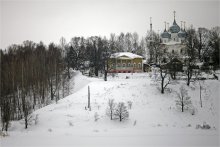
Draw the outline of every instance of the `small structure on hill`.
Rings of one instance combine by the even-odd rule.
[[[129,52],[118,52],[120,53],[115,53],[111,55],[108,63],[110,68],[109,68],[108,72],[113,73],[128,73],[143,72],[143,57]]]

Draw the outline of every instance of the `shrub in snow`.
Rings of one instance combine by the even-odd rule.
[[[189,95],[188,97],[188,92],[182,85],[179,90],[179,94],[178,92],[177,95],[178,100],[176,100],[176,106],[181,109],[181,110],[183,113],[185,109],[186,110],[190,108],[192,108],[192,104]]]
[[[129,111],[128,113],[127,108],[124,103],[125,102],[119,102],[116,108],[115,113],[114,112],[115,117],[121,121],[124,119],[128,118],[129,116]]]
[[[109,99],[108,102],[108,107],[106,113],[110,118],[112,121],[113,117],[113,116],[115,109],[116,103],[115,105],[114,99]]]
[[[198,124],[196,125],[196,129],[210,129],[212,127],[210,125],[205,122],[203,122],[203,125]]]
[[[132,101],[128,101],[127,104],[128,102],[128,108],[131,109],[132,105]]]

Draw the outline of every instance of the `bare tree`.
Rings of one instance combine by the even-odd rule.
[[[106,112],[108,116],[110,116],[111,121],[113,118],[113,114],[114,114],[116,103],[115,105],[114,99],[109,99],[108,101],[108,105],[107,112]]]
[[[148,32],[146,39],[148,51],[147,50],[149,57],[148,59],[150,60],[147,62],[152,63],[156,63],[156,64],[160,62],[159,60],[162,54],[161,50],[161,46],[160,39],[159,35],[154,32]]]
[[[201,62],[205,62],[203,61],[207,62],[208,57],[209,58],[208,56],[210,55],[209,51],[210,53],[209,42],[209,30],[205,28],[198,28],[197,34],[198,40],[198,57]]]
[[[214,67],[215,70],[217,66],[218,69],[220,66],[220,59],[219,61],[220,55],[219,57],[220,51],[219,53],[220,49],[220,27],[218,26],[219,27],[215,27],[211,29],[209,36],[210,37],[209,46],[211,50],[211,57]]]
[[[159,69],[160,68],[159,72],[160,71],[161,85],[161,93],[163,94],[165,89],[168,85],[169,83],[170,85],[170,77],[167,77],[168,73],[169,73],[169,69],[168,69],[167,65],[160,65]]]
[[[129,111],[128,113],[127,108],[124,103],[125,102],[119,102],[116,109],[114,114],[116,117],[117,118],[121,121],[128,118],[129,116]]]
[[[11,105],[10,107],[9,97],[1,97],[1,106],[0,104],[1,108],[1,117],[2,127],[2,131],[6,130],[5,131],[9,130],[8,129],[11,115],[11,107],[10,109]]]
[[[193,30],[192,26],[188,31],[187,29],[187,36],[185,44],[186,44],[186,50],[185,63],[184,63],[186,68],[185,73],[186,71],[187,81],[187,86],[191,85],[190,84],[191,79],[193,74],[193,68],[194,70],[196,68],[195,64],[196,60],[196,54],[197,54],[196,50],[198,47],[198,38],[196,37],[196,33],[194,28]]]
[[[181,108],[181,111],[184,112],[184,110],[189,109],[192,105],[190,98],[188,95],[188,93],[186,89],[182,86],[181,86],[179,90],[179,94],[178,92],[177,95],[178,100],[176,100],[176,106],[179,108]]]

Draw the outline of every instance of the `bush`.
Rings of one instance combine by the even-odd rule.
[[[177,94],[178,99],[176,101],[176,106],[181,109],[182,112],[184,112],[184,110],[191,108],[192,108],[192,104],[189,95],[188,97],[188,92],[182,85],[179,90],[181,91],[178,93]]]
[[[116,103],[115,105],[114,99],[109,99],[108,102],[108,106],[106,114],[111,117],[109,118],[112,120],[113,119],[113,115],[115,110]]]
[[[210,125],[205,122],[203,122],[203,125],[199,125],[201,124],[196,125],[196,129],[210,129],[212,127]]]
[[[119,102],[115,111],[115,112],[114,116],[121,121],[124,119],[127,119],[129,116],[129,111],[128,113],[127,108],[124,103],[125,102]]]

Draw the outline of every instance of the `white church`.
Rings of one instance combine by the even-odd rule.
[[[183,54],[185,45],[184,44],[185,38],[186,40],[186,34],[187,36],[185,29],[185,22],[181,21],[181,27],[177,24],[176,20],[175,15],[176,12],[174,10],[174,20],[172,26],[169,27],[169,23],[166,23],[165,21],[165,27],[164,31],[160,34],[161,42],[161,44],[165,45],[167,49],[167,51],[171,53],[175,53],[179,55]]]

